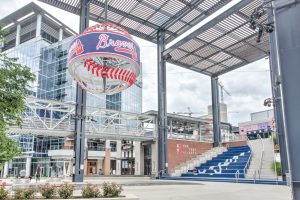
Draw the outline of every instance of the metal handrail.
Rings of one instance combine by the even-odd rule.
[[[273,151],[274,157],[273,161],[274,165],[274,168],[276,177],[276,181],[278,185],[278,175],[277,171],[276,158],[274,146],[273,137],[272,139],[273,135],[272,134],[271,140],[273,149],[272,147]]]
[[[252,158],[252,148],[253,148],[251,143],[250,142],[248,136],[247,138],[247,143],[251,145],[249,145],[250,147],[250,151],[251,149],[250,154],[250,155],[244,168],[244,175],[246,175],[246,170],[249,166],[250,165],[250,161]]]
[[[240,173],[238,169],[235,174],[236,181],[238,184],[239,180]]]
[[[256,172],[258,171],[255,170],[253,175],[254,185],[256,182]]]
[[[262,146],[261,157],[258,171],[259,179],[260,179],[262,167],[262,163],[264,155],[265,148],[264,147],[264,143],[260,135],[258,133],[257,137],[258,136],[261,142]]]

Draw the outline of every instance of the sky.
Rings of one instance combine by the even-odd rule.
[[[263,59],[238,69],[237,69],[219,77],[219,79],[230,94],[230,96],[224,93],[224,102],[228,107],[228,121],[234,125],[238,125],[238,122],[250,121],[250,113],[270,109],[263,106],[264,99],[271,97],[271,90],[269,66],[269,59]],[[171,113],[184,112],[188,112],[188,107],[190,107],[191,111],[200,115],[205,115],[207,112],[207,106],[211,104],[211,84],[210,77],[167,63],[167,111]],[[153,110],[157,110],[157,49],[155,44],[135,37],[141,49],[141,53],[143,84],[143,111]],[[65,24],[74,30],[78,32],[79,17],[75,15],[34,0],[39,5]],[[0,19],[33,1],[31,0],[0,0]]]

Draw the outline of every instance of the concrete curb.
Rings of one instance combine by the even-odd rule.
[[[68,199],[71,200],[85,200],[89,199],[96,200],[139,200],[139,198],[137,196],[130,194],[127,195],[122,197],[106,198],[82,198]],[[59,198],[57,199],[47,199],[50,200],[58,200]]]

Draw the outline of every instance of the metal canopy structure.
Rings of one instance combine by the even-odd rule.
[[[243,0],[235,5],[170,47],[164,51],[163,55],[171,55],[167,62],[198,72],[211,76],[217,76],[260,59],[268,56],[269,48],[269,39],[267,34],[264,34],[260,43],[256,43],[257,32],[249,28],[249,22],[250,16],[254,10],[264,2],[264,0]],[[231,0],[168,0],[164,1],[144,0],[128,0],[124,1],[108,0],[108,11],[107,16],[109,21],[126,29],[130,34],[157,44],[157,38],[161,29],[165,34],[165,43],[167,44],[203,20],[229,3]],[[79,15],[80,9],[80,0],[40,0],[40,1]],[[90,7],[89,9],[90,19],[99,22],[104,22],[105,6],[104,0],[90,0]],[[260,22],[268,21],[265,14],[260,20]]]
[[[138,37],[152,42],[157,43],[157,31],[163,29],[166,31],[166,42],[168,43],[207,17],[231,1],[229,0],[168,0],[164,1],[154,0],[108,0],[108,10],[107,17],[108,21],[117,24],[125,29],[131,34]],[[41,1],[75,14],[79,15],[80,11],[80,0],[39,0]],[[103,22],[105,19],[105,0],[90,0],[90,10],[89,8],[90,19],[99,22]]]
[[[264,34],[260,43],[256,43],[257,37],[257,32],[249,28],[249,20],[254,9],[262,5],[263,0],[243,0],[227,10],[212,20],[202,26],[178,42],[173,45],[164,52],[164,55],[170,54],[171,58],[168,62],[172,63],[179,66],[211,76],[217,76],[225,73],[260,59],[268,56],[269,48],[269,39],[268,34]],[[265,15],[258,20],[261,22],[267,22],[267,16]]]

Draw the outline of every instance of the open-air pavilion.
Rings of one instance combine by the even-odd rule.
[[[167,131],[166,80],[166,62],[174,64],[211,77],[214,139],[214,146],[218,146],[221,142],[220,133],[220,117],[218,83],[218,76],[248,64],[265,57],[270,57],[270,63],[273,98],[277,127],[278,136],[280,145],[284,179],[287,172],[289,172],[294,199],[300,199],[300,160],[296,153],[300,150],[299,142],[300,138],[298,125],[300,109],[300,98],[299,89],[295,88],[300,84],[298,76],[300,72],[300,36],[300,27],[297,22],[300,17],[300,4],[298,0],[278,0],[272,1],[260,0],[173,0],[55,0],[39,0],[80,16],[80,32],[88,27],[88,20],[99,22],[108,21],[116,24],[127,30],[130,34],[157,44],[158,60],[158,114],[159,134],[158,141],[159,151],[159,171],[167,172],[167,159],[166,155]],[[79,143],[83,146],[84,129],[78,125],[75,134],[77,142],[76,153],[76,173],[80,173],[80,168],[83,158]],[[77,108],[77,114],[83,113],[85,92],[78,87],[77,92],[78,97]],[[184,34],[187,30],[190,33]],[[82,117],[77,120],[84,120]]]

